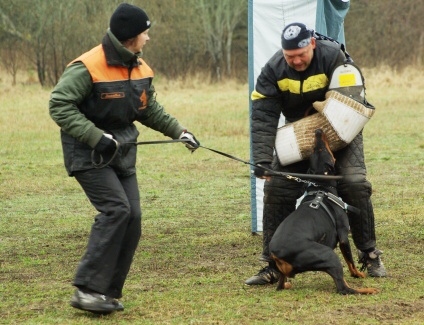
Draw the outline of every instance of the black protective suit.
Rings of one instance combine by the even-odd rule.
[[[309,161],[301,161],[284,167],[280,165],[277,158],[274,154],[274,147],[278,123],[282,113],[287,122],[293,122],[302,118],[307,114],[312,114],[316,112],[312,107],[312,102],[325,100],[325,96],[334,69],[345,61],[346,57],[339,45],[333,42],[324,40],[316,40],[316,46],[310,66],[304,72],[299,72],[289,67],[280,49],[267,63],[258,77],[256,87],[252,94],[252,151],[254,164],[267,164],[272,163],[273,170],[295,173],[306,173],[309,166]],[[335,153],[337,173],[345,177],[338,183],[338,193],[345,202],[360,209],[360,215],[350,215],[350,224],[354,243],[358,249],[365,251],[375,248],[376,243],[375,236],[373,207],[370,199],[372,191],[371,183],[366,178],[366,169],[364,158],[362,133],[359,133],[349,145]],[[273,177],[270,182],[265,182],[264,191],[263,232],[263,259],[269,259],[269,243],[279,224],[295,209],[297,199],[303,195],[305,189],[304,184],[283,178]]]

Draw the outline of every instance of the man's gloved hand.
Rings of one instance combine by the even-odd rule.
[[[112,156],[115,152],[117,148],[118,144],[118,143],[113,137],[111,134],[104,133],[100,140],[95,147],[94,150],[101,154],[103,156]]]
[[[259,165],[254,167],[253,172],[253,173],[256,177],[261,178],[270,177],[267,175],[265,175],[266,170],[262,168],[261,168],[257,166],[262,166],[265,168],[270,169],[272,170],[271,163],[261,163],[256,165]]]
[[[185,146],[193,153],[198,147],[199,149],[200,142],[196,139],[194,135],[186,130],[185,129],[181,135],[180,135],[179,139],[187,139],[190,141],[186,142],[185,141]]]

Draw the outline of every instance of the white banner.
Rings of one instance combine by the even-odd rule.
[[[295,22],[302,22],[309,28],[344,43],[344,29],[343,23],[350,4],[349,0],[249,0],[249,13],[248,17],[249,31],[249,97],[255,86],[256,80],[259,75],[262,68],[275,52],[281,49],[281,34],[284,27],[289,24]],[[263,190],[264,181],[251,175],[251,201],[252,223],[252,232],[262,232]],[[281,118],[279,127],[284,124],[284,118]]]

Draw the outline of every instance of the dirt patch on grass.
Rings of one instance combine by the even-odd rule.
[[[423,321],[422,317],[418,317],[420,313],[422,316],[424,313],[424,297],[420,297],[421,300],[404,302],[405,301],[399,301],[391,302],[388,304],[379,304],[375,305],[371,303],[366,305],[354,306],[348,307],[351,313],[358,316],[358,318],[367,317],[371,315],[382,324],[396,324],[396,320],[403,320],[404,323],[406,319],[411,319],[411,322],[414,319],[418,320]]]

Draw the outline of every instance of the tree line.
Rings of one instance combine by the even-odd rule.
[[[151,20],[152,26],[149,33],[151,40],[144,52],[147,61],[154,69],[156,73],[170,78],[185,77],[197,74],[209,75],[212,82],[228,78],[247,81],[248,59],[248,0],[179,0],[127,1],[143,8]],[[14,78],[19,70],[34,71],[37,81],[43,86],[51,86],[57,83],[65,67],[70,61],[99,43],[108,28],[110,16],[113,11],[122,0],[104,0],[100,1],[82,0],[0,0],[0,63]],[[361,67],[371,67],[386,64],[395,68],[402,68],[409,65],[422,65],[424,52],[424,30],[420,19],[424,14],[424,5],[421,1],[409,0],[402,1],[394,0],[353,0],[345,21],[345,33],[348,51]]]

